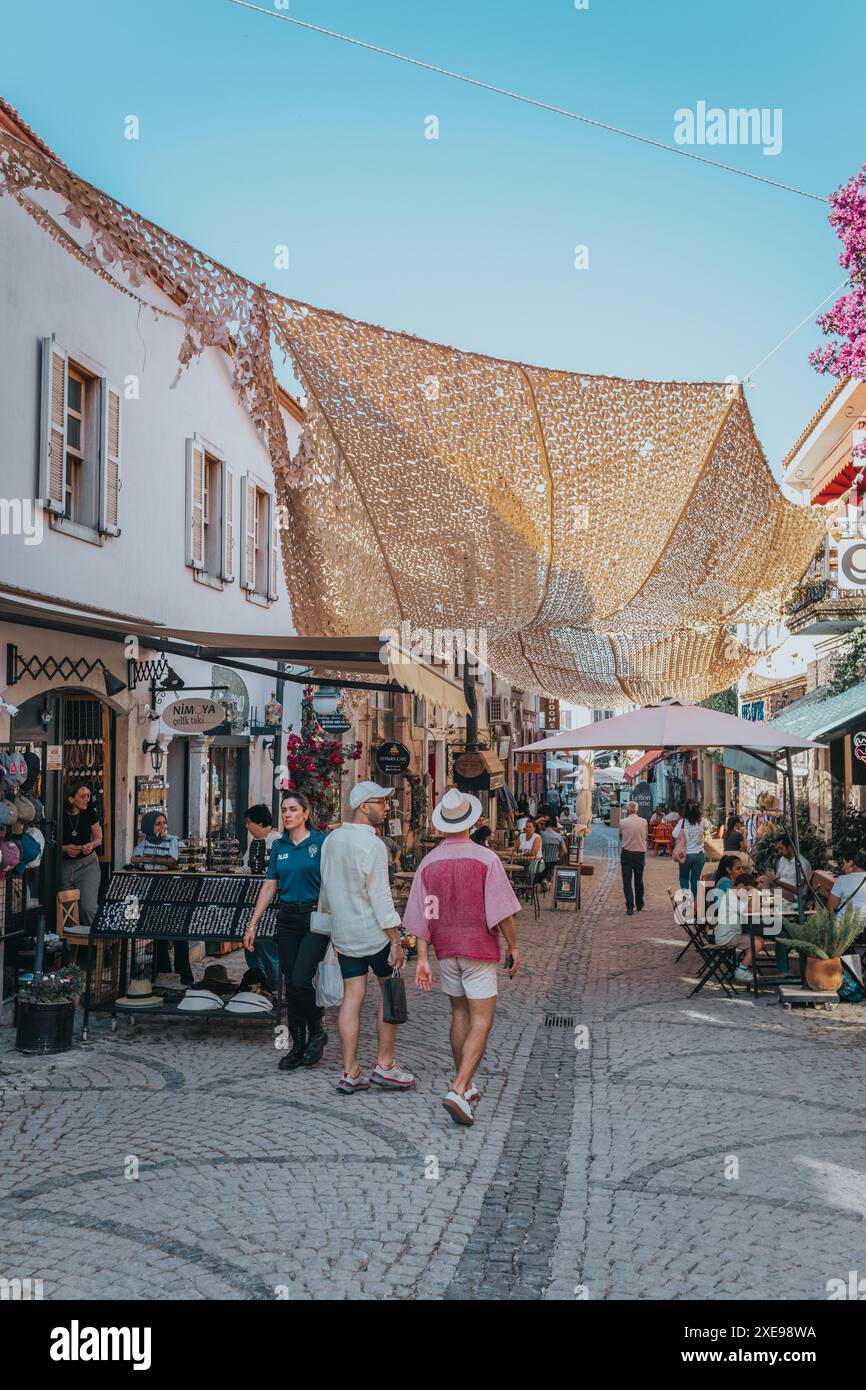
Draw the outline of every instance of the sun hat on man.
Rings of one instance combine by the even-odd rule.
[[[370,780],[357,783],[349,792],[348,801],[349,806],[352,810],[356,810],[366,801],[376,799],[391,799],[394,795],[394,789],[381,786]]]
[[[482,814],[482,804],[478,798],[455,788],[450,788],[432,813],[432,823],[436,829],[446,834],[458,833],[472,828]]]

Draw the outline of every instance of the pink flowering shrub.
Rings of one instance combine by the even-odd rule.
[[[850,289],[817,322],[823,333],[835,341],[811,352],[809,359],[818,372],[830,374],[838,378],[850,377],[856,380],[866,380],[866,165],[850,181],[840,187],[830,198],[831,210],[829,220],[843,243],[839,263],[849,271]],[[859,456],[866,457],[866,451],[857,450]]]

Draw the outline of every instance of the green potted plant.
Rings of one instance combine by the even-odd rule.
[[[864,928],[863,915],[851,905],[838,914],[828,907],[818,908],[804,923],[793,926],[799,935],[783,943],[809,956],[806,965],[806,982],[811,989],[837,991],[841,985],[843,976],[841,959]]]
[[[32,979],[22,984],[17,994],[16,1027],[16,1050],[32,1054],[52,1054],[70,1050],[72,1043],[75,1003],[84,986],[85,974],[78,966],[69,965],[50,974],[35,973]]]

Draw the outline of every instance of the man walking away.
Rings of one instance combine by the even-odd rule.
[[[439,963],[442,987],[451,1004],[451,1044],[457,1076],[442,1102],[456,1124],[474,1124],[472,1105],[481,1095],[474,1083],[475,1070],[482,1060],[494,1019],[497,994],[497,966],[501,949],[500,930],[509,950],[508,975],[513,978],[519,968],[520,958],[513,916],[521,908],[497,855],[470,839],[470,832],[482,811],[478,798],[451,788],[431,815],[433,824],[447,838],[422,860],[414,879],[404,916],[404,929],[417,937],[416,985],[425,993],[432,988],[432,974],[428,956],[428,941],[432,944]]]
[[[621,844],[621,871],[626,907],[626,915],[632,916],[636,907],[638,913],[644,908],[644,885],[643,881],[647,846],[647,824],[645,819],[638,814],[638,804],[631,800],[626,806],[626,815],[621,822],[619,831]]]
[[[388,853],[384,842],[375,832],[386,818],[386,802],[394,793],[368,780],[353,787],[348,797],[352,818],[327,835],[321,854],[322,883],[318,910],[312,916],[311,931],[330,936],[337,953],[344,984],[344,995],[338,1020],[344,1067],[337,1089],[345,1095],[370,1088],[371,1083],[385,1089],[405,1090],[414,1084],[414,1075],[395,1060],[397,1025],[383,1023],[381,995],[377,1011],[378,1058],[368,1078],[362,1074],[357,1055],[361,1009],[366,995],[368,971],[372,969],[380,984],[405,962],[400,943],[400,918],[394,907],[388,880]]]

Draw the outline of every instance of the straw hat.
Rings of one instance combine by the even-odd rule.
[[[153,994],[150,979],[132,979],[128,986],[128,994],[116,1001],[117,1005],[133,1008],[161,1007],[163,1001],[161,997]]]
[[[479,798],[452,788],[447,791],[438,805],[433,811],[431,819],[434,826],[444,834],[452,834],[471,829],[482,814],[482,805]]]

